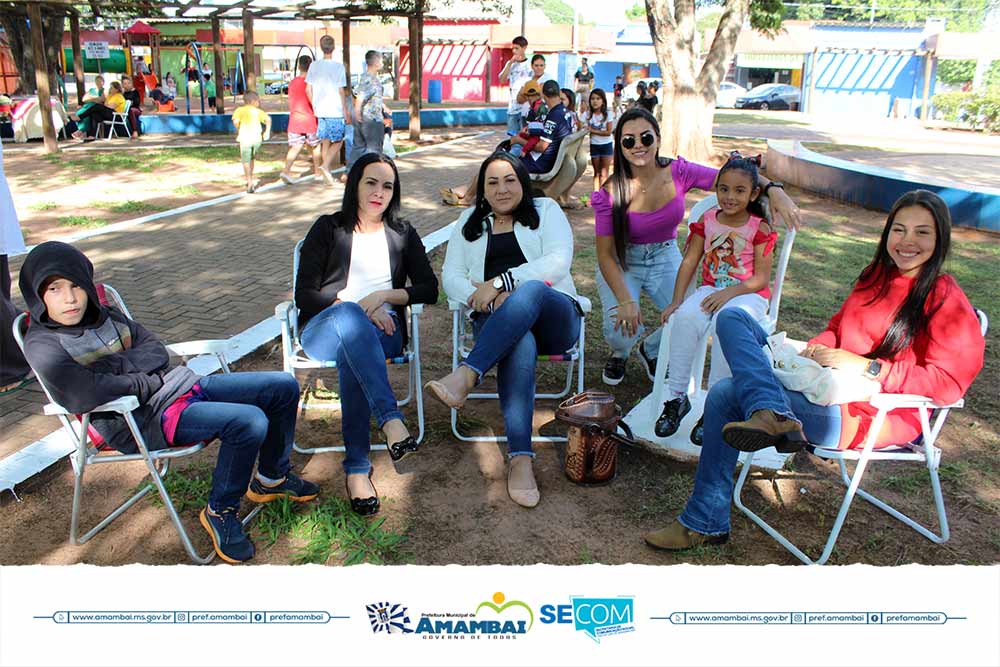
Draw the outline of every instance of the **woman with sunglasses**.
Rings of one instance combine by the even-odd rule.
[[[624,379],[627,360],[643,332],[639,306],[640,292],[645,292],[661,311],[671,302],[677,271],[682,259],[676,244],[677,229],[685,215],[685,194],[692,189],[712,191],[718,173],[717,169],[688,162],[682,158],[671,159],[659,157],[660,133],[658,124],[651,112],[634,106],[623,114],[615,130],[612,177],[590,198],[596,221],[598,265],[597,279],[603,314],[603,335],[612,352],[604,367],[603,380],[607,385],[617,385]],[[760,176],[759,182],[763,195],[769,195],[772,214],[793,229],[801,223],[799,209],[784,192],[781,184]],[[650,380],[654,379],[661,329],[657,329],[639,345],[638,356]]]

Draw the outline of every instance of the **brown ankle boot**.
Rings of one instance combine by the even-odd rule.
[[[800,422],[777,414],[770,410],[757,410],[747,421],[727,423],[723,428],[723,440],[738,451],[753,452],[773,446],[783,453],[792,453],[801,449],[807,444]]]
[[[717,535],[706,535],[688,529],[675,519],[664,528],[644,535],[645,542],[651,547],[662,550],[675,551],[683,550],[704,544],[723,544],[729,539],[729,532]]]

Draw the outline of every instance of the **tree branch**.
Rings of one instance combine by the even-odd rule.
[[[725,76],[734,53],[737,39],[749,11],[749,0],[727,0],[712,43],[704,63],[698,76],[698,88],[705,92],[711,91],[711,99],[714,100],[720,85]]]

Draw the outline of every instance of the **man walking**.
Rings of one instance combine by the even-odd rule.
[[[382,153],[384,130],[382,87],[379,75],[383,65],[382,55],[378,51],[370,50],[365,53],[366,72],[361,75],[356,91],[354,102],[354,136],[353,149],[349,157],[348,168],[362,155],[368,152]]]
[[[320,46],[323,56],[310,65],[306,78],[306,91],[317,119],[317,134],[321,142],[322,159],[320,169],[323,178],[330,186],[334,182],[330,172],[334,157],[338,155],[345,136],[345,123],[351,123],[351,110],[347,103],[346,72],[343,65],[333,60],[335,41],[333,37],[326,35],[320,39]]]
[[[295,180],[290,169],[304,146],[308,146],[312,154],[315,178],[324,178],[321,169],[322,152],[320,139],[317,134],[317,120],[307,95],[306,75],[312,63],[312,58],[308,55],[301,55],[298,61],[298,75],[290,81],[288,91],[289,119],[287,132],[289,149],[286,157],[285,166],[280,175],[281,179],[290,184]]]

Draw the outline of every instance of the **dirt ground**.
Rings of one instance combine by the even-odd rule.
[[[73,145],[59,155],[41,157],[40,150],[9,150],[4,153],[5,171],[11,187],[26,243],[31,244],[200,201],[245,191],[245,182],[234,135],[200,136],[179,148],[175,137],[146,136],[135,142],[119,139],[80,146]],[[263,185],[276,182],[287,151],[284,135],[279,134],[264,146],[255,166],[255,177]],[[451,128],[445,131],[426,131],[419,142],[411,141],[403,131],[393,134],[394,144],[399,153],[478,133],[480,128]],[[297,178],[311,174],[311,164],[304,149],[292,169]]]
[[[791,564],[799,562],[737,511],[733,511],[730,543],[672,555],[654,551],[642,544],[641,533],[664,525],[681,511],[693,485],[694,464],[678,462],[644,446],[621,448],[616,480],[602,487],[578,487],[564,478],[562,470],[563,445],[537,445],[536,473],[543,500],[531,511],[515,505],[505,494],[504,448],[492,443],[461,443],[451,436],[448,412],[429,397],[426,401],[426,433],[421,452],[395,467],[383,451],[372,455],[386,529],[405,536],[401,554],[391,561],[421,564],[566,564],[604,563]],[[997,462],[1000,451],[995,392],[998,374],[994,333],[991,360],[968,396],[970,409],[954,412],[939,442],[944,451],[941,473],[952,536],[946,545],[935,545],[859,498],[853,506],[831,561],[837,564],[990,564],[1000,561],[1000,473]],[[144,500],[84,547],[72,547],[67,540],[72,482],[71,467],[66,460],[19,487],[23,502],[0,499],[0,563],[176,564],[188,562],[164,510]],[[835,466],[799,452],[782,471],[754,471],[744,495],[746,503],[814,556],[821,550],[843,493]],[[934,511],[926,471],[890,462],[871,466],[864,485],[922,522],[934,524]],[[885,216],[793,192],[808,217],[804,237],[835,225],[833,234],[873,239]],[[142,480],[143,465],[92,467],[83,523],[88,526],[114,506],[114,501]],[[441,300],[421,317],[423,379],[439,378],[450,370],[450,314]],[[783,310],[789,334],[801,336],[823,324],[801,319],[789,305],[816,289],[818,277],[810,275],[814,251],[804,242],[790,265]],[[573,274],[578,289],[598,303],[595,294],[592,214],[582,211],[570,215],[578,242]],[[345,497],[341,453],[292,457],[297,471],[321,485],[323,497]],[[330,444],[339,439],[339,412],[307,409],[300,420],[296,438],[303,447]],[[282,535],[269,547],[258,525],[252,533],[259,548],[253,564],[288,564],[303,545],[299,536]],[[479,401],[461,412],[461,423],[478,434],[502,433],[498,404]],[[605,353],[598,316],[588,318],[586,387],[598,388]],[[627,380],[614,390],[618,401],[626,410],[648,392],[650,384],[632,360]],[[238,370],[280,370],[282,359],[276,342],[238,363]],[[215,460],[214,446],[177,465],[178,472],[204,472]],[[535,421],[543,433],[562,431],[552,420],[555,401],[538,401]],[[180,510],[198,547],[207,550],[209,542],[197,521],[198,504]],[[335,372],[299,375],[310,402],[317,379],[335,390]],[[540,366],[539,387],[558,383],[563,365]],[[955,247],[994,238],[956,229]],[[405,389],[405,374],[397,367],[389,373],[399,397]],[[404,409],[410,428],[416,428],[413,406]],[[431,255],[439,270],[443,248]],[[850,279],[837,276],[844,294]],[[328,563],[343,563],[344,555],[333,555]]]

